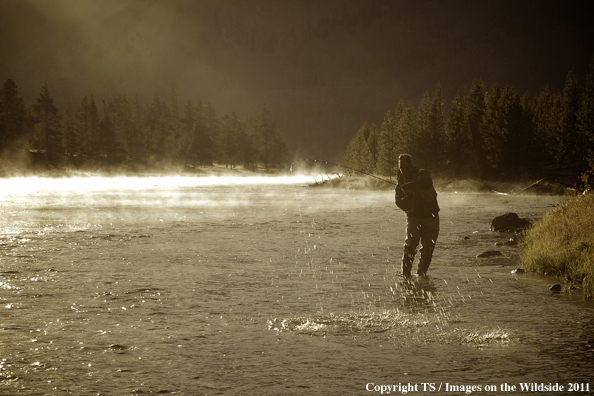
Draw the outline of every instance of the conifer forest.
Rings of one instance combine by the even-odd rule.
[[[446,101],[439,86],[431,96],[427,91],[417,106],[401,100],[393,111],[387,111],[380,126],[366,122],[350,142],[345,153],[345,165],[362,171],[393,177],[397,172],[399,152],[412,154],[416,165],[433,170],[434,174],[452,177],[468,177],[493,180],[519,180],[561,170],[575,174],[591,173],[594,166],[594,58],[592,56],[585,81],[578,81],[573,69],[568,72],[563,90],[555,93],[546,86],[536,93],[518,92],[511,85],[501,86],[494,81],[489,87],[480,79],[474,79],[470,88],[461,90],[448,103],[449,110],[446,114]]]
[[[494,81],[489,87],[480,79],[474,79],[470,88],[462,88],[447,104],[439,84],[432,96],[427,91],[417,106],[400,100],[394,111],[387,111],[380,126],[370,123],[363,124],[348,145],[344,157],[344,165],[365,172],[391,177],[396,176],[399,153],[410,153],[418,166],[432,169],[435,175],[498,180],[510,180],[535,177],[553,169],[561,169],[580,174],[591,172],[594,167],[594,56],[584,81],[579,82],[573,70],[568,71],[563,91],[554,92],[546,86],[536,93],[519,93],[511,85],[501,86]],[[255,169],[259,163],[267,169],[288,165],[293,159],[268,106],[264,105],[258,114],[240,116],[234,111],[219,118],[211,103],[188,100],[180,105],[175,89],[171,89],[169,98],[163,99],[156,92],[150,101],[142,102],[137,96],[131,100],[117,92],[98,104],[92,94],[84,96],[75,108],[59,109],[45,83],[35,102],[28,107],[21,98],[15,81],[7,78],[0,91],[0,149],[4,158],[22,162],[24,156],[42,155],[49,163],[60,159],[76,166],[92,159],[101,161],[104,166],[125,162],[138,163],[154,162],[190,166],[211,165],[215,162],[232,168],[240,164],[246,169]]]
[[[35,102],[28,107],[20,96],[17,84],[11,79],[6,79],[0,92],[0,151],[3,157],[14,163],[27,167],[38,157],[46,164],[65,163],[76,167],[90,161],[99,162],[103,168],[126,162],[132,164],[158,163],[165,167],[178,165],[192,167],[217,163],[231,168],[240,165],[247,169],[254,169],[259,164],[267,169],[279,167],[288,163],[288,151],[270,110],[265,104],[258,114],[241,116],[234,112],[218,117],[211,103],[188,100],[183,104],[179,103],[175,89],[171,89],[170,98],[162,99],[157,92],[149,102],[143,102],[137,97],[131,100],[115,91],[107,100],[96,101],[93,95],[84,96],[76,107],[61,109],[57,106],[47,84],[43,85]]]

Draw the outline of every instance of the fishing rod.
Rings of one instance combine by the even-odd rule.
[[[375,178],[393,185],[397,185],[397,183],[395,183],[389,180],[384,179],[363,171],[347,166],[340,164],[334,163],[329,161],[325,161],[313,159],[314,160],[308,159],[299,159],[299,160],[295,162],[304,162],[302,161],[308,162],[312,161],[313,162],[317,162],[326,164],[333,165],[347,169],[359,173]],[[291,165],[290,170],[292,174],[293,163],[294,165],[294,161]]]

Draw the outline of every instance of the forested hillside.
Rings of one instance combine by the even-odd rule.
[[[32,163],[31,153],[37,153],[47,165],[66,162],[77,167],[89,162],[98,160],[106,168],[116,164],[151,164],[163,167],[193,167],[201,165],[212,165],[213,161],[231,167],[241,165],[246,169],[254,169],[260,164],[267,169],[289,163],[287,148],[269,108],[264,105],[257,115],[238,116],[235,111],[218,118],[212,103],[188,100],[184,103],[179,103],[176,91],[172,89],[168,98],[162,99],[157,92],[149,102],[142,102],[136,97],[131,100],[117,92],[97,103],[93,95],[83,97],[77,106],[60,109],[56,104],[47,84],[43,85],[36,100],[31,106],[27,106],[19,94],[17,84],[11,79],[7,79],[0,90],[0,152],[2,157],[16,167],[27,168]]]
[[[345,165],[363,172],[392,176],[397,174],[399,153],[410,153],[419,166],[430,169],[437,175],[498,180],[514,180],[562,171],[577,177],[594,169],[594,55],[585,79],[579,82],[573,69],[568,72],[563,90],[555,91],[546,86],[536,93],[520,93],[511,85],[502,86],[496,83],[487,87],[484,81],[476,78],[469,89],[462,90],[447,103],[449,110],[446,115],[446,101],[439,85],[431,97],[427,91],[418,105],[400,101],[395,109],[386,113],[380,127],[366,122],[348,145],[345,155]]]

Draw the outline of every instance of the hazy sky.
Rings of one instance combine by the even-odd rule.
[[[512,84],[520,91],[534,92],[546,85],[560,90],[568,70],[575,67],[580,78],[594,49],[591,39],[594,35],[588,1],[526,0],[502,1],[330,0],[0,0],[0,79],[13,78],[28,105],[34,101],[45,80],[59,105],[78,106],[83,95],[94,94],[95,98],[109,97],[114,91],[149,99],[156,90],[165,99],[174,86],[182,103],[189,99],[212,102],[220,117],[229,111],[254,112],[265,102],[271,107],[282,131],[293,146],[311,146],[313,137],[325,138],[324,151],[334,149],[341,153],[347,141],[364,121],[380,123],[382,114],[393,109],[401,98],[417,104],[424,92],[432,94],[438,83],[443,87],[446,102],[478,76],[487,83]]]

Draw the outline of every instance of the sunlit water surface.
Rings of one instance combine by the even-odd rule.
[[[429,279],[405,282],[398,276],[405,220],[393,203],[393,194],[305,187],[306,179],[123,178],[119,179],[17,179],[1,181],[0,216],[0,393],[19,395],[113,395],[160,394],[316,395],[369,394],[367,385],[429,382],[471,385],[537,383],[589,383],[594,390],[594,309],[582,298],[549,293],[548,288],[553,281],[510,273],[519,261],[517,247],[493,247],[511,236],[488,231],[492,217],[512,211],[523,217],[538,218],[561,198],[440,193],[441,231]],[[506,258],[477,259],[478,252],[498,248]]]

